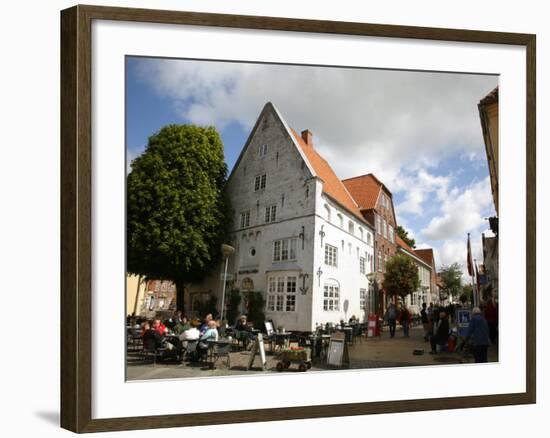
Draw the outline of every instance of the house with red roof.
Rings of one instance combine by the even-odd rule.
[[[385,271],[385,263],[396,254],[397,249],[396,240],[397,235],[396,231],[397,225],[392,193],[373,173],[367,174],[343,180],[344,185],[358,205],[364,218],[374,226],[375,232],[375,263],[374,267],[376,286],[378,314],[382,315],[389,299],[382,288]]]
[[[225,289],[261,293],[264,299],[266,317],[287,330],[310,331],[320,324],[335,323],[355,317],[365,320],[368,311],[374,311],[374,299],[369,292],[368,274],[374,270],[374,229],[359,205],[329,164],[315,148],[312,132],[306,129],[299,134],[290,127],[273,104],[266,103],[247,140],[228,179],[226,190],[231,203],[233,219],[229,243],[236,250],[228,259],[228,282]],[[190,294],[203,294],[202,288],[211,288],[211,282],[190,287]],[[218,277],[218,286],[213,292],[221,303],[222,285]],[[245,308],[247,294],[243,294]]]

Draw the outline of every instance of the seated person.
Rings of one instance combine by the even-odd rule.
[[[158,331],[152,328],[149,322],[145,322],[142,327],[143,331],[143,342],[144,350],[149,351],[154,351],[159,348],[163,347],[163,339],[161,335],[160,335]]]
[[[165,336],[167,331],[167,328],[162,322],[159,318],[156,318],[153,323],[153,329],[157,331],[161,336]]]
[[[202,335],[208,330],[210,321],[214,320],[213,319],[213,317],[211,313],[210,313],[206,315],[204,321],[200,327],[199,330],[201,335]]]
[[[249,342],[254,339],[254,335],[252,331],[252,326],[247,320],[247,315],[241,315],[237,321],[235,328],[237,335],[237,339],[243,342],[245,348],[247,347]]]
[[[198,349],[208,349],[208,341],[218,341],[218,336],[217,325],[214,320],[210,320],[208,324],[208,328],[205,333],[200,336],[199,341]]]
[[[190,323],[189,328],[181,333],[178,338],[182,341],[191,341],[198,340],[200,336],[200,333],[197,327],[201,324],[200,323],[198,319],[193,319]]]
[[[176,322],[176,323],[172,329],[172,330],[176,335],[180,335],[190,328],[190,324],[185,316],[183,316],[180,321]]]
[[[437,345],[444,345],[447,343],[449,336],[449,324],[446,312],[443,311],[439,313],[439,319],[436,330],[435,329],[435,334],[430,337],[431,349],[430,354],[437,354]]]

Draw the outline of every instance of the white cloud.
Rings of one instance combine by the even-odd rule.
[[[451,180],[451,176],[437,176],[430,174],[426,169],[422,169],[415,175],[403,176],[398,180],[394,186],[394,191],[405,191],[405,200],[396,207],[399,213],[419,215],[424,212],[424,204],[428,199],[431,200],[434,196],[438,199],[443,199],[447,192],[449,184]]]
[[[220,128],[233,121],[238,123],[247,130],[252,127],[263,105],[268,101],[273,102],[281,111],[286,120],[297,130],[308,128],[314,132],[316,146],[331,163],[341,179],[370,171],[380,176],[393,191],[392,184],[398,183],[401,169],[412,171],[432,165],[455,153],[469,154],[482,151],[482,136],[476,105],[497,83],[496,76],[334,68],[168,60],[143,60],[139,61],[140,77],[151,85],[161,95],[170,97],[182,116],[198,124],[212,124]],[[411,198],[408,208],[415,213],[422,195],[417,193],[417,199]],[[342,160],[341,156],[354,156],[355,160]]]
[[[461,192],[456,187],[445,193],[440,193],[441,209],[441,215],[433,218],[421,232],[422,236],[427,239],[434,241],[454,238],[467,235],[465,233],[476,231],[486,224],[484,215],[491,206],[492,201],[491,194],[489,176],[480,181],[472,184],[466,188]]]

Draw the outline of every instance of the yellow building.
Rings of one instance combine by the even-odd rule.
[[[499,97],[498,86],[479,102],[478,107],[487,156],[493,198],[496,212],[498,217],[498,176],[499,154]]]
[[[141,309],[143,308],[144,300],[146,293],[146,287],[147,285],[143,277],[135,275],[129,275],[128,273],[126,281],[126,314],[129,315],[135,314],[136,316],[140,314]]]

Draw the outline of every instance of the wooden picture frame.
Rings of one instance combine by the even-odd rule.
[[[536,403],[536,202],[535,101],[536,81],[535,77],[536,35],[526,34],[325,21],[282,18],[87,6],[76,6],[61,12],[61,313],[63,332],[61,339],[61,427],[76,432],[90,432],[266,421],[418,411]],[[187,414],[99,419],[92,419],[92,272],[92,211],[92,158],[91,154],[92,106],[91,78],[92,60],[91,44],[92,20],[107,20],[300,32],[483,43],[524,46],[526,50],[526,151],[527,157],[526,180],[527,229],[526,244],[526,309],[530,319],[526,322],[526,391],[522,393],[343,404]]]

